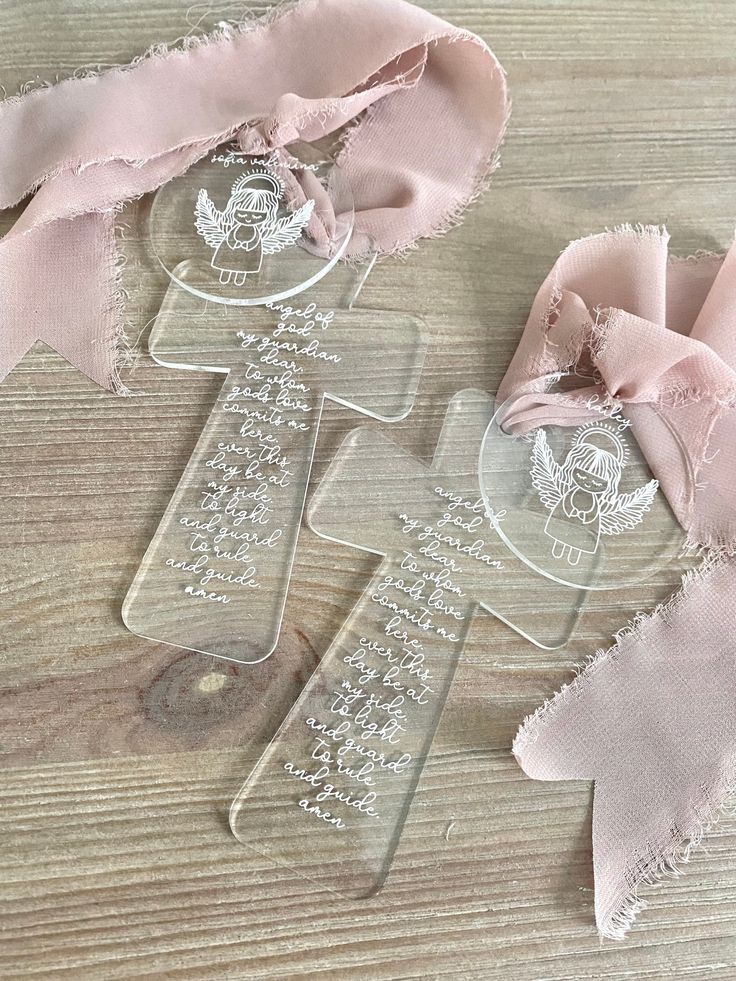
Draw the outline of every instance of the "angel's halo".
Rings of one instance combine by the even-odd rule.
[[[629,454],[629,448],[616,431],[603,423],[597,422],[589,422],[582,426],[575,432],[572,445],[588,444],[598,449],[604,450],[614,455],[622,467],[626,464]],[[608,440],[608,445],[602,445],[596,441],[596,437],[600,437],[604,442]]]
[[[263,166],[256,165],[238,177],[234,182],[231,189],[231,194],[236,194],[245,187],[249,185],[255,185],[257,181],[263,184],[270,184],[270,187],[261,187],[255,189],[266,190],[272,190],[277,197],[281,198],[284,192],[284,184],[282,180],[279,176]]]

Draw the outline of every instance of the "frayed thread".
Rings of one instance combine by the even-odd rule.
[[[662,855],[640,873],[636,884],[620,902],[617,908],[607,916],[605,923],[598,928],[602,936],[617,941],[624,939],[637,917],[650,903],[640,895],[641,888],[654,888],[666,879],[679,878],[685,874],[685,866],[690,862],[703,840],[714,828],[723,816],[733,817],[736,810],[736,768],[732,767],[728,775],[721,780],[711,800],[691,803],[695,818],[696,827],[685,839],[672,846],[670,854]],[[682,834],[681,828],[673,825],[669,830],[674,840]]]
[[[132,369],[137,362],[137,354],[130,340],[129,331],[132,325],[126,314],[130,296],[124,285],[124,271],[127,265],[127,258],[122,243],[124,239],[124,227],[115,221],[115,212],[109,216],[110,228],[111,263],[112,273],[110,280],[111,284],[107,312],[113,321],[113,330],[108,342],[111,349],[110,385],[113,393],[127,398],[134,394],[122,380],[121,373],[122,369]]]

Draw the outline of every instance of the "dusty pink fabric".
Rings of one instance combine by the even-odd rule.
[[[112,214],[120,203],[152,190],[179,174],[221,142],[236,137],[244,150],[262,153],[300,138],[313,141],[366,111],[343,144],[340,157],[353,187],[358,213],[352,255],[365,251],[371,240],[383,254],[403,249],[419,238],[442,231],[470,201],[491,169],[506,125],[508,104],[503,70],[479,38],[401,0],[304,0],[246,29],[220,31],[204,43],[142,59],[132,66],[62,83],[0,104],[0,208],[8,208],[36,190],[23,216],[0,243],[0,381],[38,338],[50,345],[102,386],[117,387],[116,354],[122,333],[122,308],[115,270],[116,257]]]
[[[708,547],[714,555],[667,605],[635,621],[571,683],[522,725],[513,750],[526,774],[542,780],[579,779],[595,780],[593,831],[596,919],[602,935],[621,938],[642,906],[638,887],[679,866],[736,787],[736,667],[733,639],[736,597],[736,533],[736,247],[724,256],[703,255],[684,260],[668,256],[668,235],[657,228],[624,228],[574,242],[561,256],[537,296],[521,342],[502,385],[500,395],[523,394],[504,422],[520,433],[541,422],[576,425],[586,416],[560,397],[543,393],[542,375],[578,366],[600,381],[579,393],[598,394],[625,414],[690,541]]]

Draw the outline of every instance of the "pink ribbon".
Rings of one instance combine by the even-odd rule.
[[[710,255],[680,259],[668,255],[668,235],[656,228],[625,228],[573,242],[562,254],[537,294],[522,339],[499,389],[499,399],[519,395],[504,426],[523,433],[543,421],[559,425],[578,425],[582,418],[595,418],[596,412],[573,411],[565,397],[544,391],[546,375],[573,369],[595,373],[599,383],[579,390],[578,396],[597,395],[612,405],[625,405],[634,432],[677,517],[693,543],[718,548],[736,545],[736,483],[730,478],[736,395],[736,299],[733,286],[736,275],[736,246],[725,257]]]
[[[23,215],[0,243],[0,308],[2,320],[1,381],[38,339],[46,342],[101,386],[123,390],[116,373],[124,331],[113,217],[123,202],[149,192],[182,173],[221,142],[236,138],[245,150],[262,153],[297,139],[315,140],[361,115],[343,142],[339,157],[353,188],[358,219],[350,254],[365,252],[369,242],[383,254],[403,250],[419,238],[441,232],[468,205],[493,167],[509,113],[505,79],[499,63],[481,39],[401,0],[305,0],[243,30],[225,30],[193,46],[147,57],[132,65],[87,78],[69,80],[0,104],[0,209],[9,207],[36,191]]]
[[[613,406],[621,406],[653,471],[691,542],[708,547],[716,557],[687,579],[680,594],[649,616],[640,616],[573,681],[524,723],[513,746],[517,760],[528,775],[542,780],[595,779],[593,830],[596,920],[603,936],[622,937],[643,905],[638,888],[678,868],[736,788],[736,664],[732,640],[736,603],[736,569],[729,555],[736,551],[736,246],[725,256],[703,255],[684,260],[668,256],[668,236],[657,228],[625,228],[572,243],[563,253],[537,295],[520,344],[502,384],[499,397],[519,395],[504,425],[520,433],[544,422],[573,426],[586,416],[584,410],[570,408],[569,399],[545,392],[544,375],[576,368],[597,379],[589,388],[582,382],[579,395],[596,394]]]

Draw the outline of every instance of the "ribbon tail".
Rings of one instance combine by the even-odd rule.
[[[581,674],[523,725],[513,748],[521,767],[535,779],[578,779],[592,776],[596,782],[593,823],[593,845],[597,925],[602,936],[621,939],[645,904],[638,889],[680,869],[712,822],[716,820],[736,787],[736,660],[733,655],[732,625],[736,611],[736,561],[723,559],[711,562],[687,577],[678,596],[649,616],[641,616],[620,635],[614,647],[597,655]]]
[[[6,376],[38,341],[47,345],[97,384],[111,391],[126,393],[118,375],[119,353],[124,346],[123,307],[112,214],[89,213],[76,218],[74,222],[54,221],[2,242],[3,259],[12,253],[12,262],[1,262],[0,301],[6,338],[0,351],[0,379]]]

